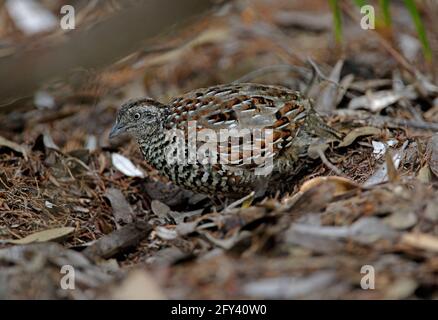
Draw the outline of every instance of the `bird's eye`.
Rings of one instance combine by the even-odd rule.
[[[134,119],[137,120],[139,120],[141,116],[141,114],[139,113],[135,113],[134,115]]]

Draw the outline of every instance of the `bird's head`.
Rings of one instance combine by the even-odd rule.
[[[141,99],[131,100],[123,104],[118,112],[116,121],[111,130],[109,137],[113,138],[123,133],[128,133],[136,138],[147,137],[151,135],[158,130],[162,128],[166,113],[166,109],[164,105],[152,99],[145,98]]]

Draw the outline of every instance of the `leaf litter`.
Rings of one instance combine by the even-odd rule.
[[[308,12],[300,21],[290,18],[302,13],[298,2],[287,8],[254,0],[254,6],[215,17],[207,26],[202,23],[194,27],[206,31],[169,51],[141,52],[92,76],[83,86],[70,87],[67,83],[61,90],[40,89],[50,98],[50,108],[41,108],[43,102],[23,101],[23,113],[5,112],[0,117],[0,298],[77,299],[113,298],[121,299],[182,298],[221,299],[240,298],[403,299],[438,298],[436,278],[438,242],[438,139],[438,89],[424,69],[413,75],[399,70],[380,48],[370,47],[354,27],[348,28],[349,41],[341,60],[331,44],[331,32],[325,21],[318,21]],[[235,202],[197,195],[170,184],[144,161],[135,143],[129,139],[109,141],[107,136],[120,102],[131,98],[132,92],[144,92],[163,101],[194,88],[246,78],[250,75],[260,82],[283,85],[309,93],[316,98],[329,123],[345,134],[344,140],[315,147],[315,157],[323,159],[298,177],[287,193],[258,199],[253,193]],[[78,286],[75,291],[58,290],[60,268],[64,265],[74,265]],[[360,289],[361,268],[365,265],[374,266],[379,284],[373,292]],[[292,76],[293,65],[307,66],[310,60],[319,79],[310,85],[306,77]],[[278,66],[275,72],[264,72],[264,67]]]

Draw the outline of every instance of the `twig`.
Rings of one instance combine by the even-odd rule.
[[[318,147],[317,152],[321,160],[324,164],[326,166],[331,170],[337,174],[335,175],[341,176],[345,176],[343,172],[330,162],[326,157],[323,151],[319,148]]]

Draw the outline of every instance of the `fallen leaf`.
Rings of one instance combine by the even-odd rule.
[[[113,153],[112,156],[112,162],[115,167],[121,172],[127,176],[132,177],[139,177],[143,178],[144,177],[144,173],[139,169],[127,158],[122,155],[117,153]]]
[[[24,159],[26,160],[28,159],[27,154],[26,148],[25,147],[20,145],[1,136],[0,137],[0,147],[6,147],[15,151],[23,155]]]
[[[373,149],[373,154],[377,160],[378,159],[381,158],[385,153],[386,152],[386,148],[385,144],[379,141],[374,141],[373,139],[372,143]]]
[[[73,227],[62,227],[60,228],[56,228],[42,231],[34,233],[24,238],[17,240],[6,240],[5,242],[11,243],[14,244],[28,244],[36,242],[46,242],[59,239],[73,232],[76,229]]]
[[[387,169],[388,180],[391,182],[395,182],[399,180],[399,176],[397,170],[398,166],[397,164],[397,169],[394,163],[393,156],[392,158],[391,153],[389,149],[385,154],[386,169]]]
[[[417,175],[417,178],[422,182],[428,184],[426,183],[430,183],[432,178],[431,171],[428,165],[426,163],[426,165],[422,167],[419,171]]]
[[[115,220],[117,222],[131,223],[134,219],[135,215],[131,207],[120,190],[114,188],[110,188],[106,191],[105,195],[109,200],[111,204],[112,209]]]
[[[421,249],[428,251],[438,252],[438,237],[431,235],[423,233],[408,233],[403,235],[401,239],[402,243],[404,243],[416,248]]]
[[[170,229],[160,226],[158,226],[155,230],[155,234],[156,232],[157,236],[164,240],[173,240],[177,238],[178,237],[178,233],[176,230]]]
[[[380,166],[378,168],[369,178],[365,181],[364,186],[368,187],[381,183],[388,181],[388,174],[387,161]],[[410,141],[405,141],[405,142],[392,156],[392,162],[394,165],[394,169],[398,169],[399,166],[404,155],[404,152],[409,142]]]
[[[135,221],[135,222],[122,226],[121,228],[101,237],[83,251],[83,254],[93,260],[98,260],[101,258],[109,258],[121,252],[138,244],[142,240],[148,236],[152,228],[147,222],[141,221]]]
[[[343,140],[338,146],[339,147],[345,147],[350,145],[358,138],[362,136],[377,135],[381,134],[381,129],[376,128],[367,126],[368,127],[364,127],[356,128],[354,129],[345,136]]]
[[[367,92],[365,95],[353,98],[349,103],[348,109],[366,109],[376,113],[393,104],[397,102],[403,98],[412,99],[416,99],[417,95],[413,86],[407,86],[403,92],[396,92],[393,90],[384,90],[376,92]]]
[[[343,60],[339,60],[333,68],[329,76],[329,80],[333,82],[328,82],[324,85],[325,87],[320,91],[315,105],[316,110],[323,112],[330,112],[336,108],[336,101],[340,87],[334,83],[339,82],[344,62]]]
[[[51,149],[55,150],[60,151],[60,148],[57,146],[49,132],[47,132],[43,134],[43,142],[45,147]]]
[[[361,188],[358,184],[351,180],[347,178],[336,176],[329,176],[325,177],[317,177],[305,182],[300,188],[300,192],[305,192],[313,188],[315,188],[323,184],[330,184],[334,186],[334,196],[338,196],[343,194],[354,189]]]

